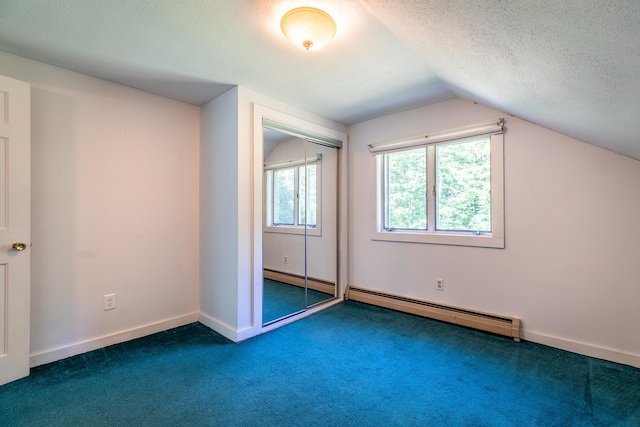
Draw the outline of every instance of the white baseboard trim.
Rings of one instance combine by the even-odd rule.
[[[240,331],[238,331],[226,324],[216,319],[209,315],[200,312],[198,315],[198,321],[204,325],[228,339],[234,342],[240,342]]]
[[[537,343],[579,354],[595,358],[602,359],[622,364],[640,368],[640,355],[636,355],[580,342],[573,341],[556,337],[531,332],[523,331],[523,339],[529,341]]]
[[[116,344],[182,326],[198,321],[198,312],[193,313],[138,327],[108,335],[53,349],[31,354],[30,357],[30,367],[34,367],[53,362],[66,358]]]
[[[270,325],[263,327],[261,323],[256,327],[249,327],[239,330],[235,330],[228,325],[216,319],[209,315],[200,312],[198,320],[199,322],[232,341],[236,343],[270,331],[294,322],[339,303],[343,301],[343,296],[332,300],[326,303],[311,307],[307,310],[294,316],[282,320]]]
[[[239,330],[235,330],[228,325],[204,313],[200,312],[198,315],[198,321],[218,333],[230,340],[236,343],[250,338],[259,334],[261,329],[256,330],[254,327],[250,327]]]
[[[260,334],[261,332],[261,324],[259,328],[249,327],[238,331],[237,334],[238,342],[246,340]]]

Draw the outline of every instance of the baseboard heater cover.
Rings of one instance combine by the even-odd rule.
[[[351,286],[347,286],[344,300],[353,300],[417,315],[501,335],[511,337],[516,341],[520,342],[520,319],[475,311],[457,307],[444,305],[427,301],[409,298],[400,296]]]
[[[264,268],[263,272],[263,276],[265,279],[269,279],[296,286],[303,287],[305,286],[304,276],[286,272],[273,270]],[[308,277],[307,280],[307,284],[308,288],[314,290],[335,296],[335,283],[318,278]]]

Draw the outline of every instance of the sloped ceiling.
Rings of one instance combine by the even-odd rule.
[[[346,124],[456,96],[469,99],[633,158],[640,159],[640,4],[637,0],[598,1],[590,0],[482,0],[362,0],[358,1],[242,0],[0,0],[0,50],[198,105],[237,84]],[[335,40],[319,52],[303,52],[289,45],[279,29],[279,19],[288,9],[303,5],[319,7],[333,15],[339,28]]]
[[[386,28],[427,63],[431,70],[458,96],[473,100],[580,139],[640,160],[640,30],[640,2],[636,0],[617,0],[610,2],[595,0],[520,0],[508,1],[428,0],[407,0],[401,1],[367,0],[368,9],[384,23]]]

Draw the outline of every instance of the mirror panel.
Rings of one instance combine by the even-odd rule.
[[[337,147],[307,139],[289,129],[275,129],[272,123],[263,127],[263,158],[264,162],[263,195],[263,325],[270,324],[299,313],[314,305],[320,304],[337,296],[338,260],[338,183],[339,157]]]
[[[264,129],[263,219],[263,263],[264,271],[263,294],[263,324],[267,324],[305,310],[307,306],[305,282],[306,271],[305,246],[305,227],[300,215],[301,209],[304,214],[304,201],[301,205],[299,195],[306,190],[300,187],[301,177],[304,184],[305,160],[305,140],[276,130]]]
[[[307,159],[318,159],[307,163],[307,192],[306,203],[308,207],[308,220],[306,238],[307,281],[307,307],[329,300],[336,296],[337,269],[337,196],[338,162],[338,149],[323,145],[307,140],[306,145]]]

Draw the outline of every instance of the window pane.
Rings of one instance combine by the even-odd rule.
[[[394,153],[385,154],[386,171],[385,176],[385,228],[396,229],[414,229],[427,230],[427,209],[426,190],[427,186],[426,171],[426,148],[421,148]]]
[[[306,169],[309,174],[309,211],[308,216],[306,219],[309,226],[316,226],[317,200],[316,171],[316,164],[312,165],[308,165]],[[305,225],[305,208],[306,203],[305,199],[306,191],[306,182],[305,167],[299,167],[299,192],[300,196],[299,203],[299,225]]]
[[[490,137],[462,143],[436,146],[437,201],[436,199],[437,220],[436,229],[450,231],[472,231],[491,232],[491,196],[490,163]]]
[[[292,168],[288,169],[275,170],[273,176],[274,176],[273,213],[273,224],[281,224],[294,225],[294,169]]]

